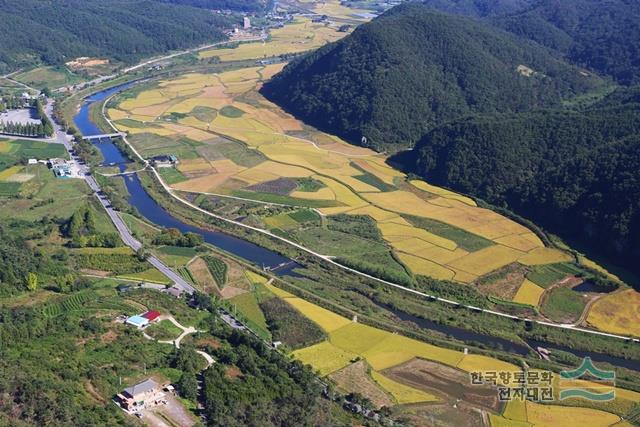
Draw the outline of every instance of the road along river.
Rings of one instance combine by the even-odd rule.
[[[151,198],[142,185],[136,174],[123,177],[129,193],[129,203],[136,208],[141,215],[154,224],[169,228],[176,228],[183,232],[193,232],[202,235],[206,242],[227,252],[231,253],[256,265],[273,269],[285,266],[273,271],[280,275],[293,274],[293,270],[301,265],[275,252],[252,243],[225,233],[202,229],[185,223],[176,218]],[[493,348],[502,349],[520,355],[527,354],[525,345],[509,344],[504,340],[458,328],[441,325],[415,318],[409,319],[405,313],[395,313],[401,318],[412,321],[425,329],[432,329],[463,341],[475,341]],[[94,135],[105,133],[90,120],[89,110],[92,104],[110,97],[116,93],[132,86],[133,82],[99,91],[87,98],[74,118],[74,123],[83,135]],[[572,353],[580,358],[588,354],[595,362],[604,362],[634,370],[640,371],[640,361],[629,360],[598,353],[576,351],[572,349],[543,343],[531,342],[530,345],[540,345]],[[93,141],[100,150],[104,158],[104,164],[118,164],[122,172],[129,160],[109,138],[104,138],[99,141]],[[371,277],[373,279],[427,297],[432,297],[418,291]],[[507,317],[517,319],[516,317],[481,309],[476,309]],[[341,267],[360,275],[364,274],[338,264]],[[579,330],[579,328],[569,328],[561,325],[547,324],[551,326]],[[446,303],[458,305],[456,302],[435,298]],[[601,335],[611,335],[588,330],[583,331]],[[331,259],[326,261],[336,264]]]

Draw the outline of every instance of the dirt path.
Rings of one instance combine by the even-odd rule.
[[[179,323],[173,316],[168,315],[164,315],[159,317],[159,321],[167,320],[183,331],[180,336],[173,340],[157,340],[144,332],[142,332],[144,337],[149,340],[156,341],[162,344],[167,344],[174,345],[178,350],[180,347],[180,343],[187,335],[203,331],[199,330],[192,326],[186,327]],[[205,359],[207,363],[207,367],[205,369],[212,365],[215,361],[212,356],[205,352],[201,350],[197,350],[195,351]]]

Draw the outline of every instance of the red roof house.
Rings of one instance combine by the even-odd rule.
[[[152,322],[156,320],[161,314],[160,312],[154,310],[150,311],[149,311],[141,316],[149,320],[149,322]]]

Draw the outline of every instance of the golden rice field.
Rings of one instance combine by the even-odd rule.
[[[528,401],[526,402],[511,402],[508,404],[503,417],[504,424],[494,423],[492,418],[492,425],[511,425],[511,421],[525,425],[544,427],[561,426],[571,427],[596,426],[610,426],[620,421],[620,417],[610,413],[594,409],[569,406],[545,405]],[[518,408],[513,410],[512,406]]]
[[[322,375],[327,375],[346,367],[358,357],[364,359],[371,367],[371,377],[400,404],[437,401],[435,396],[394,381],[382,375],[381,371],[401,364],[417,357],[434,361],[469,372],[480,371],[502,371],[515,372],[521,370],[518,366],[486,356],[473,354],[464,354],[458,351],[441,348],[396,334],[351,321],[330,311],[311,303],[300,304],[301,299],[272,285],[267,285],[269,290],[283,299],[320,326],[328,335],[328,339],[321,343],[293,352],[293,356],[317,369]],[[543,405],[531,402],[514,401],[507,405],[502,416],[491,414],[492,425],[500,426],[515,425],[551,426],[558,425],[580,426],[585,425],[610,425],[620,420],[618,416],[599,410],[577,407]],[[640,393],[616,388],[616,400],[628,406],[640,399]],[[587,381],[578,380],[573,385],[590,389],[594,384]],[[553,387],[558,389],[557,377]]]
[[[0,171],[0,181],[5,181],[9,180],[12,176],[20,172],[23,168],[24,167],[20,165],[16,165]]]
[[[427,393],[421,390],[416,389],[394,381],[375,371],[371,371],[371,376],[380,386],[390,394],[398,404],[407,404],[423,402],[431,402],[439,400],[436,396]]]
[[[629,335],[640,336],[640,292],[631,289],[620,292],[616,292],[606,296],[597,301],[592,305],[587,318],[587,323],[595,328],[624,335]]]
[[[419,180],[411,180],[385,163],[385,156],[367,149],[350,145],[336,137],[310,129],[261,96],[258,90],[263,75],[269,77],[283,67],[279,64],[232,70],[219,74],[191,73],[163,81],[110,109],[109,113],[119,128],[133,135],[146,135],[144,144],[136,147],[144,154],[161,152],[178,155],[181,160],[178,169],[186,175],[186,180],[173,184],[174,188],[185,191],[232,195],[243,190],[242,197],[253,197],[247,187],[276,179],[310,177],[323,184],[323,188],[312,192],[294,191],[287,196],[303,206],[310,201],[328,201],[327,207],[317,209],[324,215],[340,214],[367,215],[374,219],[387,245],[413,273],[463,283],[471,283],[480,277],[515,262],[530,266],[571,261],[572,257],[563,251],[544,247],[543,243],[531,230],[493,211],[481,208],[470,198]],[[408,215],[429,220],[489,241],[490,246],[468,250],[456,240],[455,233],[421,228],[406,220]],[[217,146],[221,137],[242,145],[243,154],[231,156]],[[173,140],[189,139],[190,147],[175,141],[175,149],[148,141],[155,137]],[[534,301],[534,288],[527,286],[517,295],[518,301]],[[290,31],[312,25],[306,21],[279,29]],[[242,160],[247,156],[258,156],[262,160],[247,162]],[[133,121],[144,114],[151,114],[150,119]],[[172,114],[178,121],[166,120]],[[335,256],[339,253],[322,253]]]
[[[525,279],[518,290],[513,300],[515,302],[526,304],[534,306],[537,306],[543,293],[544,293],[544,289],[529,280]]]

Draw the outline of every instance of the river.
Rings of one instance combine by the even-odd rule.
[[[225,233],[207,230],[187,224],[176,218],[151,198],[142,185],[137,175],[129,175],[124,179],[129,195],[128,201],[146,219],[159,226],[178,229],[182,232],[193,232],[202,235],[205,241],[210,244],[259,266],[269,267],[280,275],[296,275],[293,271],[299,264],[275,252]],[[434,330],[462,341],[474,341],[490,347],[523,356],[529,352],[525,345],[516,344],[506,340],[469,331],[464,329],[442,325],[395,310],[390,310],[403,320],[409,320],[426,329]],[[94,94],[87,98],[74,118],[74,123],[83,135],[93,135],[104,133],[90,120],[89,109],[92,103],[99,102],[112,95],[131,86],[136,83],[127,83]],[[538,346],[565,351],[580,357],[590,356],[595,362],[604,362],[634,370],[640,371],[640,362],[587,351],[578,351],[552,344],[529,341],[529,345],[534,348]],[[116,164],[122,172],[129,161],[109,137],[98,141],[93,141],[102,153],[105,165]]]

